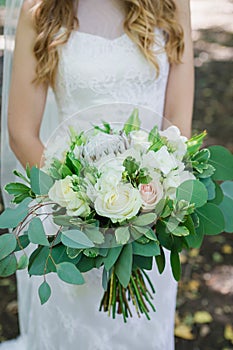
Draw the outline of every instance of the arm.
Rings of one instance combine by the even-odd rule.
[[[41,158],[44,148],[39,136],[40,128],[47,95],[47,86],[43,84],[37,86],[32,82],[35,77],[36,60],[33,53],[33,48],[36,36],[36,34],[33,28],[32,16],[30,11],[32,6],[36,3],[34,0],[25,0],[20,15],[16,36],[16,41],[9,98],[8,115],[8,125],[10,146],[18,159],[25,168],[27,162],[31,166],[36,165],[40,165]]]
[[[194,90],[194,74],[193,51],[193,47],[191,35],[190,5],[190,0],[174,0],[177,7],[177,15],[179,23],[182,25],[184,33],[185,49],[181,64],[171,64],[166,92],[165,107],[164,113],[165,119],[162,127],[165,128],[172,124],[180,128],[182,134],[188,137],[191,135],[192,119],[193,108]]]

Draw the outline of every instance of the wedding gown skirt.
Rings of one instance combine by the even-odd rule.
[[[25,270],[17,273],[20,326],[21,336],[18,340],[4,343],[0,345],[0,350],[131,350],[174,350],[174,321],[176,294],[177,285],[172,276],[169,261],[169,252],[166,251],[167,265],[163,274],[159,275],[156,266],[148,273],[156,289],[154,300],[157,312],[150,312],[151,321],[146,320],[145,316],[129,318],[126,325],[119,314],[115,320],[108,317],[106,313],[98,311],[103,290],[101,284],[101,270],[94,270],[83,274],[86,282],[83,286],[74,286],[64,283],[53,274],[48,275],[48,280],[52,288],[52,297],[44,306],[39,305],[38,288],[42,279],[37,277],[28,278]],[[160,66],[160,73],[157,79],[155,68],[145,58],[135,43],[124,33],[114,38],[106,38],[99,31],[98,35],[87,31],[84,24],[82,32],[82,23],[88,23],[81,20],[80,31],[73,32],[67,44],[59,47],[59,63],[56,84],[54,91],[59,115],[59,124],[80,110],[91,106],[114,102],[132,103],[132,107],[138,105],[145,106],[156,111],[161,117],[163,113],[169,66],[166,54],[163,48],[165,43],[162,32],[156,28],[154,50]],[[43,122],[45,126],[49,124],[49,119],[45,116]],[[94,1],[86,0],[79,3],[85,5]],[[162,117],[155,122],[161,127]],[[114,1],[104,1],[105,5]],[[82,19],[82,7],[79,13]],[[154,125],[147,125],[148,129]]]

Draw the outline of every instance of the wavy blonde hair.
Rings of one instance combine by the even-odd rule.
[[[176,17],[176,7],[173,0],[120,0],[125,2],[126,12],[126,16],[124,22],[124,30],[128,35],[138,46],[147,59],[154,65],[159,75],[159,65],[153,47],[155,40],[154,28],[157,27],[162,29],[166,34],[166,42],[165,49],[170,63],[180,63],[184,49],[183,30]],[[57,49],[59,45],[65,44],[68,41],[72,31],[78,29],[79,21],[77,16],[78,0],[41,0],[33,9],[33,19],[37,36],[34,48],[34,53],[37,60],[35,83],[48,83],[54,88],[59,58]],[[60,27],[65,27],[66,31],[59,33]]]

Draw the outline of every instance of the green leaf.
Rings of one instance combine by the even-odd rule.
[[[20,258],[18,262],[17,268],[18,270],[22,270],[28,267],[29,261],[29,259],[27,255],[25,254],[23,254]]]
[[[15,235],[11,233],[7,234],[0,235],[0,260],[4,259],[6,257],[14,251],[17,245],[17,243]]]
[[[82,249],[79,249],[67,247],[66,251],[68,256],[70,259],[74,259],[78,256],[79,256],[82,251]]]
[[[99,254],[99,249],[95,247],[93,248],[88,248],[83,250],[83,254],[88,257],[92,258],[96,258]]]
[[[84,255],[83,254],[80,260],[76,265],[80,272],[86,272],[92,270],[95,266],[96,257],[94,260],[94,258],[90,258]]]
[[[137,242],[133,242],[133,254],[138,255],[150,257],[148,256],[155,256],[160,254],[160,249],[159,244],[153,241],[146,244],[142,244]]]
[[[116,240],[118,244],[122,244],[122,245],[126,244],[129,240],[130,238],[130,234],[129,227],[127,226],[123,227],[118,227],[115,231]]]
[[[50,246],[50,245],[46,236],[43,225],[41,221],[38,217],[35,217],[30,223],[28,229],[28,235],[30,242],[36,244],[46,246]]]
[[[177,188],[176,195],[177,200],[185,200],[190,203],[194,203],[196,207],[202,207],[207,201],[208,197],[208,193],[204,185],[200,181],[196,180],[188,180],[184,182]]]
[[[132,271],[132,265],[133,257],[132,244],[128,244],[124,246],[118,259],[115,265],[115,273],[119,280],[121,284],[125,289],[129,283]]]
[[[154,231],[150,227],[146,227],[134,226],[133,228],[137,230],[138,232],[146,237],[150,240],[158,242],[158,240],[156,236]]]
[[[233,201],[233,181],[226,181],[221,184],[221,188],[225,196],[226,196],[232,199]]]
[[[198,228],[197,227],[194,233],[189,235],[185,237],[184,238],[185,241],[189,248],[194,248],[199,249],[201,246],[203,241],[204,235],[204,228],[201,222]]]
[[[113,266],[117,260],[122,250],[123,246],[121,245],[109,249],[107,256],[105,257],[103,261],[104,261],[104,265],[107,271],[109,271]]]
[[[159,126],[155,125],[152,130],[151,130],[149,134],[148,141],[152,143],[153,144],[157,139],[157,137],[161,137],[159,135],[158,128],[158,127]]]
[[[141,123],[139,117],[139,111],[136,107],[124,125],[123,130],[126,134],[127,135],[132,131],[137,130],[141,129],[140,128]]]
[[[199,151],[192,157],[192,161],[199,162],[199,163],[206,162],[210,157],[210,152],[207,148],[203,149]]]
[[[89,248],[94,247],[94,245],[92,241],[81,231],[76,229],[77,230],[70,230],[63,232],[62,231],[61,239],[62,243],[66,246],[71,248],[75,248],[79,249],[84,248]]]
[[[77,264],[81,258],[81,255],[82,249],[75,249],[67,247],[63,245],[59,245],[55,247],[52,250],[51,254],[55,264],[59,264],[62,262],[70,262],[74,264]]]
[[[84,279],[82,275],[75,265],[71,263],[67,262],[64,262],[57,265],[57,273],[59,278],[64,281],[68,283],[73,284],[81,285],[85,283]]]
[[[224,217],[221,210],[214,204],[212,203],[207,203],[202,207],[196,210],[196,212],[199,216],[200,222],[203,226],[204,233],[207,235],[215,235],[220,233],[224,231],[225,226],[225,222]]]
[[[228,180],[233,180],[233,156],[230,151],[225,148],[221,146],[210,146],[209,149],[211,154],[209,162],[212,166],[216,169],[214,174],[213,175],[213,179],[215,180],[219,180],[223,181]]]
[[[7,257],[0,261],[0,277],[7,277],[15,273],[17,269],[17,260],[14,254],[12,254],[8,256]]]
[[[223,192],[219,184],[215,182],[215,197],[214,199],[209,201],[210,203],[214,203],[214,204],[218,205],[222,202],[223,198]]]
[[[200,134],[196,135],[195,135],[192,137],[186,142],[187,146],[187,151],[189,155],[193,155],[194,154],[199,150],[202,145],[203,141],[206,136],[206,131],[205,131]]]
[[[174,277],[176,281],[179,281],[181,276],[181,266],[179,257],[179,253],[176,251],[171,251],[170,256],[170,261],[172,269],[172,272]]]
[[[141,269],[152,270],[153,261],[153,257],[145,257],[137,255],[133,255],[133,269],[139,268]]]
[[[40,245],[40,247],[33,251],[29,258],[29,265],[28,269],[29,275],[37,275],[37,276],[46,274],[52,272],[56,272],[56,265],[55,267],[52,261],[49,257],[50,253],[50,251],[49,247],[41,247]]]
[[[51,295],[51,289],[49,285],[45,280],[40,286],[38,290],[39,297],[40,299],[41,305],[45,304],[49,299]]]
[[[202,179],[201,180],[201,181],[205,186],[207,190],[208,194],[208,201],[214,199],[216,195],[215,190],[216,187],[215,184],[211,178],[204,178]]]
[[[9,194],[14,195],[19,195],[23,193],[28,194],[28,193],[31,189],[29,187],[22,183],[17,183],[18,182],[14,183],[10,183],[5,186],[5,189]]]
[[[156,263],[158,268],[159,273],[162,274],[162,272],[163,272],[165,268],[166,262],[164,251],[162,247],[160,247],[160,251],[161,251],[160,255],[155,256]]]
[[[184,236],[188,236],[190,234],[188,228],[186,226],[180,225],[179,227],[178,223],[176,224],[172,222],[168,221],[166,224],[166,226],[168,229],[172,234],[172,235],[180,237]]]
[[[138,216],[134,219],[132,220],[132,224],[138,226],[144,226],[152,224],[156,222],[157,217],[156,213],[149,213],[145,214],[142,214]]]
[[[103,267],[102,278],[102,286],[105,292],[106,290],[107,292],[108,284],[108,274],[106,269],[104,268]]]
[[[192,218],[190,215],[188,216],[187,217],[184,223],[183,223],[186,227],[191,235],[196,233],[195,230],[195,226]]]
[[[104,243],[104,235],[100,232],[98,227],[87,227],[89,228],[85,228],[84,231],[86,235],[92,242],[96,244],[100,244]]]
[[[231,197],[224,196],[223,201],[220,203],[219,207],[223,214],[225,222],[225,226],[224,231],[228,233],[233,233],[233,199],[229,198]]]
[[[16,170],[14,170],[13,173],[14,175],[20,178],[26,182],[27,183],[29,183],[28,179],[20,172]]]
[[[24,231],[24,234],[18,237],[17,242],[16,249],[15,247],[15,252],[22,250],[22,248],[25,249],[30,243],[27,233],[26,235]]]
[[[29,211],[28,206],[31,201],[31,198],[26,198],[26,199],[14,208],[6,208],[4,212],[0,215],[0,228],[13,228],[17,227],[17,225],[25,219]]]
[[[52,186],[54,182],[52,178],[44,172],[38,168],[36,167],[32,167],[31,170],[31,176],[30,180],[31,184],[31,188],[34,193],[38,195],[44,195],[48,194],[49,190]]]

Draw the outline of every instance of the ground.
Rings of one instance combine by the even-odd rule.
[[[220,236],[207,237],[201,249],[191,251],[182,255],[183,268],[182,279],[179,286],[177,302],[176,332],[176,350],[233,350],[233,275],[232,256],[233,252],[232,235],[226,233]],[[232,13],[233,3],[229,0],[192,0],[191,4],[192,8],[193,34],[195,53],[196,86],[193,130],[199,130],[208,129],[208,144],[221,144],[226,146],[233,152],[233,124],[232,120],[233,100],[233,79],[231,75],[233,68],[233,30]],[[18,333],[17,310],[15,278],[0,279],[0,340],[14,338]],[[0,63],[2,68],[2,57]]]

